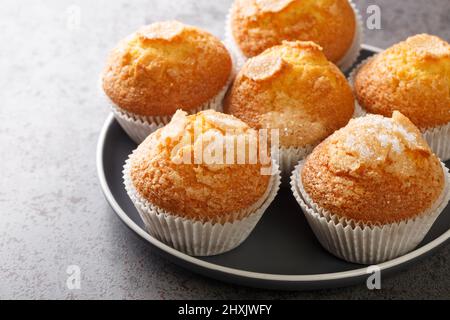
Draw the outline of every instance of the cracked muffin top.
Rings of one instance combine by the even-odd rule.
[[[263,197],[268,190],[270,178],[271,160],[269,156],[264,159],[260,157],[252,158],[249,148],[251,141],[257,141],[258,136],[256,131],[243,122],[231,116],[210,110],[189,116],[184,112],[178,110],[168,125],[152,134],[140,145],[130,158],[131,171],[131,179],[138,193],[150,202],[172,214],[197,220],[224,223],[224,219],[233,213],[233,219],[241,219],[249,213],[245,211]],[[252,156],[259,154],[259,144],[255,143],[257,148]],[[270,170],[264,172],[264,168]]]
[[[358,71],[354,80],[355,93],[361,106],[369,112],[386,116],[391,116],[394,110],[399,111],[409,118],[419,129],[427,129],[444,125],[450,122],[450,45],[438,37],[425,34],[421,34],[409,38],[405,41],[395,45],[371,59]]]
[[[236,78],[226,97],[224,107],[225,112],[235,116],[257,129],[279,129],[280,145],[285,148],[296,147],[303,147],[317,144],[338,129],[346,125],[354,113],[354,99],[351,88],[342,72],[333,64],[327,60],[322,51],[321,47],[312,42],[290,42],[284,41],[282,45],[273,47],[265,51],[261,54],[248,60]]]
[[[442,194],[445,182],[444,172],[439,160],[432,152],[419,131],[405,116],[395,111],[391,119],[378,115],[369,115],[365,117],[351,120],[349,125],[333,134],[316,148],[306,161],[300,174],[305,191],[318,206],[340,217],[373,225],[394,223],[420,216],[433,206]]]
[[[298,40],[315,42],[324,48],[324,52],[328,59],[335,63],[339,62],[351,47],[356,31],[356,18],[353,9],[347,0],[236,0],[233,5],[231,13],[231,30],[235,41],[245,56],[249,58],[258,55],[270,47],[281,44],[283,40],[293,41]]]
[[[231,77],[232,69],[232,61],[229,53],[220,40],[209,33],[198,28],[185,25],[176,21],[169,21],[156,23],[143,27],[122,41],[118,45],[110,54],[103,75],[103,88],[107,96],[119,107],[128,112],[142,116],[161,116],[174,114],[177,109],[192,111],[213,99],[223,90]]]

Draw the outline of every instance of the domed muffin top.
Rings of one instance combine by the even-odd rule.
[[[284,40],[294,40],[313,41],[322,46],[327,57],[332,61],[336,63],[343,58],[351,46],[355,35],[356,25],[355,13],[347,0],[236,0],[232,8],[231,25],[233,35],[236,42],[246,57],[252,57],[275,45],[279,44]]]
[[[257,132],[241,121],[231,116],[209,110],[190,116],[179,110],[168,125],[152,134],[140,145],[130,158],[131,168],[131,179],[139,194],[152,203],[173,214],[202,221],[221,222],[226,215],[247,209],[258,201],[268,189],[270,177],[271,160],[268,155],[265,159],[258,155],[260,150],[264,153],[259,144]],[[250,146],[257,147],[252,154]]]
[[[265,51],[261,54],[248,60],[234,82],[225,101],[224,110],[244,121],[254,128],[279,129],[280,143],[282,147],[303,147],[317,144],[336,130],[346,125],[354,113],[354,98],[350,87],[345,77],[337,67],[326,59],[320,47],[312,42],[290,42],[284,41],[282,45],[273,47]]]
[[[399,112],[394,112],[392,119],[376,115],[371,115],[349,121],[349,125],[333,134],[316,148],[306,161],[301,172],[301,178],[305,191],[318,206],[341,217],[368,224],[386,224],[398,222],[418,216],[432,207],[442,194],[445,179],[441,164],[422,137],[420,132],[409,120]]]
[[[405,41],[395,45],[367,62],[357,73],[355,79],[355,92],[361,106],[369,112],[391,117],[393,110],[398,110],[406,116],[417,126],[422,129],[426,129],[450,123],[450,45],[438,37],[425,34],[421,34],[409,38]]]
[[[103,88],[105,92],[114,103],[126,111],[143,116],[156,116],[171,115],[178,109],[191,111],[213,99],[226,85],[230,78],[232,70],[232,60],[227,50],[219,40],[209,33],[195,27],[185,25],[175,21],[156,23],[143,27],[119,43],[109,56],[103,75]]]

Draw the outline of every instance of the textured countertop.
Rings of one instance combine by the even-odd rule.
[[[450,244],[444,247],[431,257],[389,279],[383,279],[381,291],[368,291],[364,286],[313,292],[279,292],[258,290],[225,284],[190,273],[161,258],[147,245],[128,230],[114,214],[103,197],[96,174],[95,159],[96,142],[102,125],[109,111],[101,103],[98,93],[98,77],[108,50],[119,40],[141,25],[158,20],[173,18],[208,29],[219,37],[223,37],[223,23],[231,0],[171,0],[138,1],[28,0],[24,1],[2,0],[0,6],[0,272],[0,298],[106,298],[149,299],[198,298],[227,299],[264,298],[287,299],[316,298],[450,298]],[[378,4],[382,10],[382,30],[367,32],[365,43],[385,47],[415,33],[430,32],[450,40],[450,2],[446,0],[412,0],[355,1],[364,14],[368,4]],[[66,285],[68,265],[78,265],[81,271],[81,290],[69,290]]]

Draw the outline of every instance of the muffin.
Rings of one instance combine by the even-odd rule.
[[[104,92],[111,103],[112,109],[118,121],[133,140],[139,143],[155,130],[168,123],[177,109],[182,109],[189,113],[196,113],[201,110],[212,109],[220,110],[222,101],[232,76],[232,60],[230,54],[222,43],[211,34],[193,26],[188,26],[176,21],[154,23],[144,27],[120,42],[116,48],[110,53],[102,78],[102,84]]]
[[[285,40],[294,41],[298,40],[315,42],[322,47],[327,58],[344,69],[348,69],[356,61],[360,50],[362,34],[362,21],[354,5],[346,0],[236,0],[230,10],[226,29],[227,41],[241,61],[258,55],[270,47],[281,44]]]
[[[329,137],[314,150],[309,157],[294,170],[291,182],[293,193],[304,211],[310,225],[323,246],[334,255],[351,262],[367,264],[378,263],[398,257],[414,249],[423,239],[436,219],[446,206],[450,198],[448,171],[434,154],[413,123],[396,110],[390,119],[377,114],[351,120],[349,124]]]
[[[181,251],[198,256],[214,255],[231,250],[247,238],[278,191],[280,176],[270,158],[270,154],[266,153],[266,157],[251,158],[250,143],[258,139],[257,132],[241,121],[231,116],[209,110],[190,116],[181,110],[176,112],[170,123],[150,135],[130,156],[124,168],[124,179],[127,192],[138,210],[151,235]],[[265,154],[257,142],[254,154]],[[243,156],[244,161],[238,160]]]
[[[450,160],[450,45],[438,37],[425,34],[421,34],[412,37],[392,47],[363,63],[353,74],[354,90],[358,101],[363,110],[369,113],[379,114],[385,116],[391,116],[394,110],[399,111],[409,118],[421,130],[432,149],[443,161]]]
[[[284,41],[282,45],[273,47],[265,51],[261,54],[248,60],[236,78],[225,100],[224,111],[237,117],[256,129],[279,130],[280,162],[283,173],[290,175],[294,166],[311,151],[319,143],[339,128],[345,126],[352,117],[354,112],[354,99],[351,88],[342,72],[333,64],[327,60],[321,48],[313,42],[290,42]]]

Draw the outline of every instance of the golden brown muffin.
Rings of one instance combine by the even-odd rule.
[[[426,129],[450,123],[450,44],[435,36],[421,34],[409,38],[405,41],[395,45],[372,59],[360,69],[355,78],[355,93],[360,104],[367,112],[391,117],[393,110],[398,110],[406,116],[417,126],[422,129]]]
[[[338,216],[372,225],[398,222],[421,215],[438,200],[444,189],[444,173],[439,160],[432,152],[419,131],[405,116],[395,111],[392,118],[387,118],[377,115],[371,115],[349,121],[349,125],[335,133],[318,146],[307,159],[301,174],[305,191],[317,205]]]
[[[220,160],[201,158],[202,154],[207,155],[212,146],[227,134],[227,139],[237,142],[236,137],[246,138],[257,137],[256,131],[250,128],[243,122],[231,116],[209,110],[188,117],[185,112],[177,111],[172,120],[168,125],[152,134],[142,143],[131,157],[131,179],[138,193],[153,204],[169,212],[182,217],[203,221],[220,222],[225,215],[249,208],[263,196],[268,188],[270,176],[262,174],[262,168],[266,166],[270,167],[270,157],[267,161],[257,159],[252,165],[248,160],[243,164],[238,164],[237,159],[239,150],[233,141],[231,149],[222,148],[223,154],[219,156]]]
[[[354,113],[354,98],[350,87],[345,77],[337,67],[327,60],[319,46],[311,42],[290,42],[284,41],[282,45],[270,48],[257,57],[249,59],[237,77],[226,98],[224,108],[225,112],[234,115],[256,129],[279,129],[281,147],[303,147],[317,144],[336,130],[346,125]]]
[[[152,116],[171,115],[178,109],[191,111],[214,98],[226,86],[232,71],[232,60],[227,50],[221,42],[212,35],[198,28],[181,24],[180,22],[172,21],[156,23],[146,26],[119,43],[110,55],[103,76],[103,87],[105,92],[114,103],[126,111],[142,116]]]
[[[356,24],[355,13],[347,0],[236,0],[232,8],[231,25],[232,33],[235,41],[245,56],[252,57],[275,45],[279,45],[284,40],[295,40],[312,41],[317,43],[324,48],[324,52],[328,59],[336,63],[343,58],[351,47],[355,36]]]

